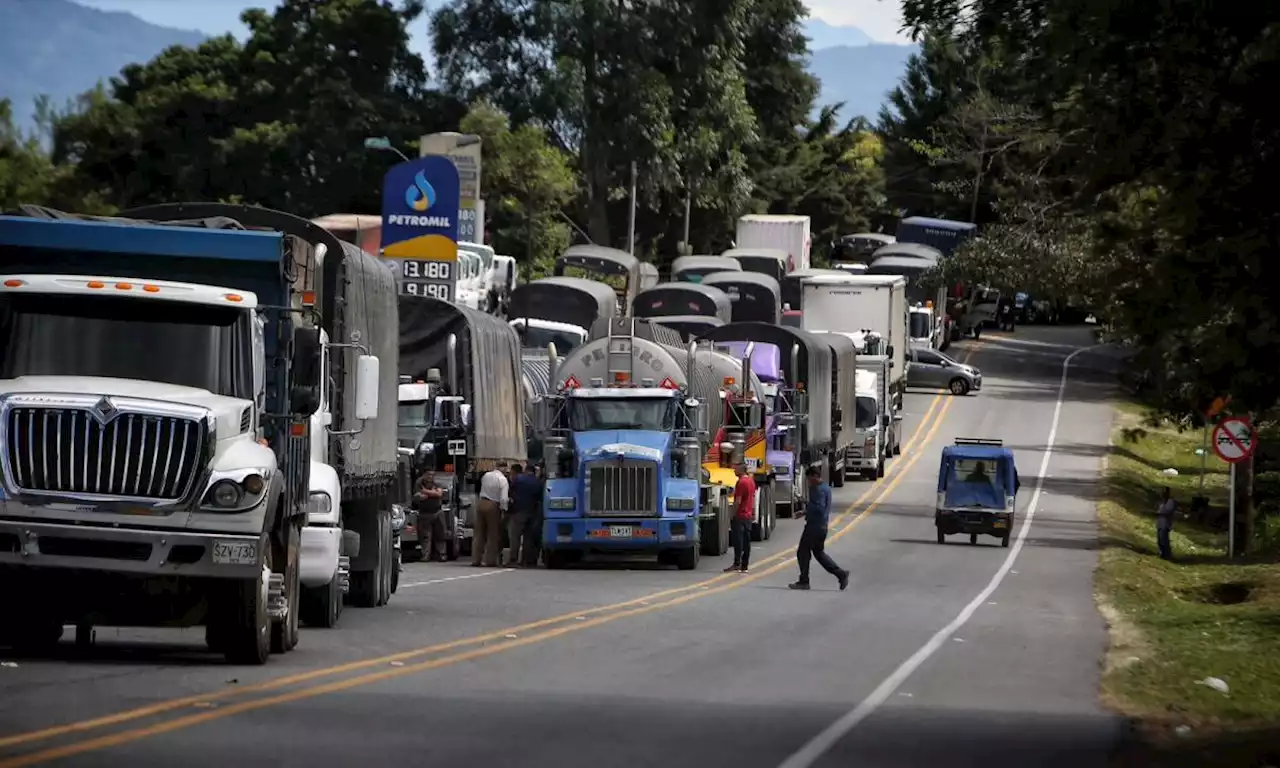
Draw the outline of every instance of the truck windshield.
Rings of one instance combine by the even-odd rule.
[[[569,417],[571,429],[577,431],[620,430],[645,430],[669,432],[675,429],[675,401],[671,398],[620,398],[574,398],[569,401]]]
[[[924,312],[912,311],[909,317],[909,336],[912,338],[928,338],[931,334],[931,317],[929,313]]]
[[[876,426],[876,418],[877,412],[876,401],[873,397],[859,396],[856,399],[856,422],[855,427],[859,429],[868,429]]]
[[[583,341],[583,335],[569,330],[542,328],[527,326],[518,329],[521,337],[521,346],[528,349],[546,349],[548,345],[554,343],[558,354],[562,354],[581,345]]]
[[[22,376],[62,376],[103,377],[158,382],[207,390],[218,395],[243,399],[253,399],[251,314],[239,308],[101,296],[41,294],[9,295],[0,298],[0,378],[10,379]]]
[[[424,428],[429,425],[428,404],[424,401],[407,402],[398,403],[398,424],[402,427]]]

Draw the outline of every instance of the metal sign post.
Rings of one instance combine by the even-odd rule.
[[[1254,428],[1247,419],[1240,417],[1229,417],[1224,419],[1213,429],[1213,447],[1219,457],[1230,464],[1229,477],[1229,505],[1228,558],[1235,558],[1236,507],[1235,501],[1236,471],[1236,464],[1249,459],[1255,450],[1257,438]]]

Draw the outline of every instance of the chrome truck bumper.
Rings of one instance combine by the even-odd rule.
[[[152,530],[28,521],[0,520],[0,566],[74,569],[125,574],[216,578],[221,579],[254,579],[262,573],[266,543],[265,536],[205,533],[180,530]]]

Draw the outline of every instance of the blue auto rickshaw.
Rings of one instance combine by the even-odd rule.
[[[976,544],[978,534],[1000,537],[1003,548],[1009,546],[1018,490],[1020,483],[1012,450],[1004,447],[1001,440],[957,438],[954,445],[943,448],[938,478],[935,518],[938,544],[943,544],[947,535],[969,533],[971,544]]]

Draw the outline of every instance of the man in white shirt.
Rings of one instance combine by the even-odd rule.
[[[472,551],[472,566],[498,567],[502,541],[502,515],[508,504],[509,485],[505,470],[505,464],[500,464],[482,476],[473,532]]]

